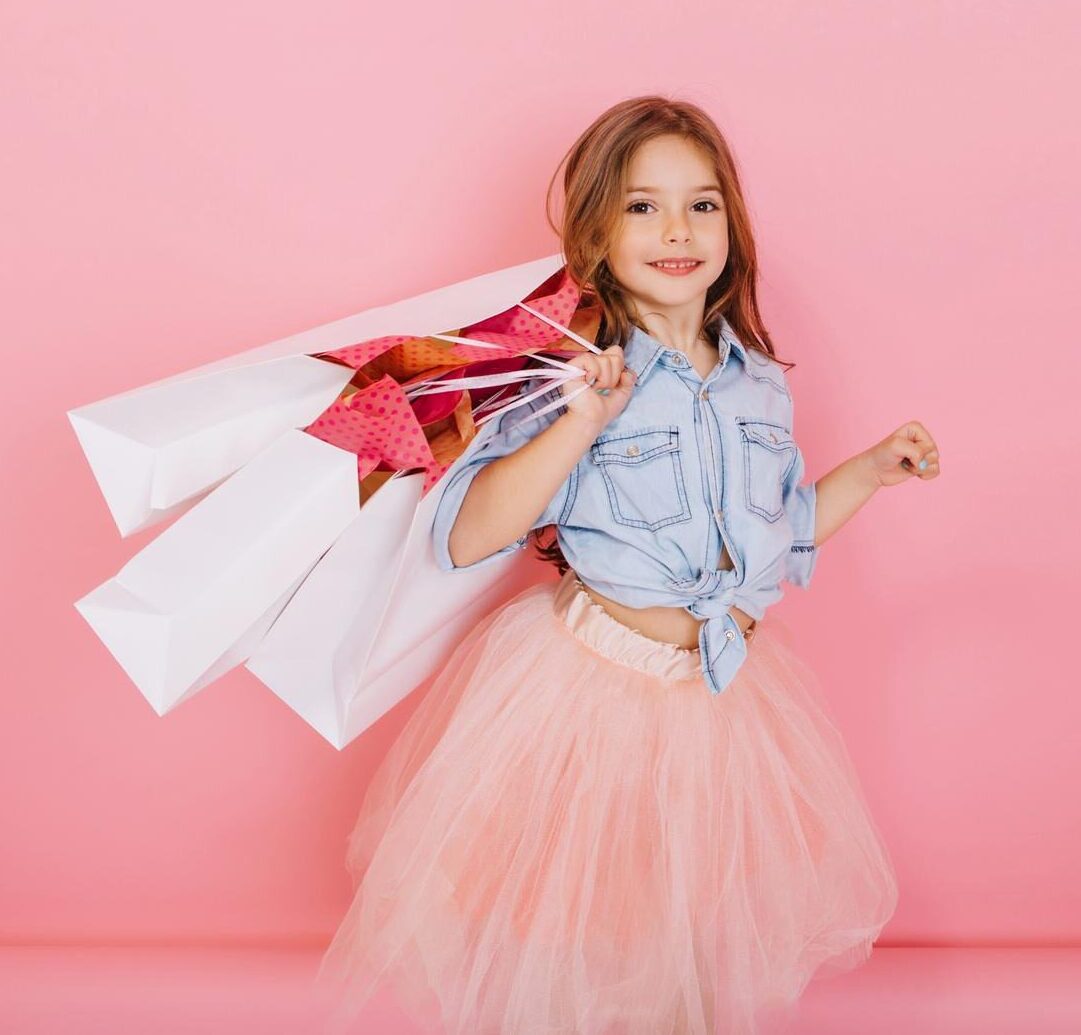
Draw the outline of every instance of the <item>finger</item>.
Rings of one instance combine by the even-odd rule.
[[[623,369],[611,384],[605,385],[600,378],[594,387],[597,393],[605,397],[615,396],[626,397],[620,405],[621,408],[628,400],[634,384],[633,372]]]
[[[604,387],[613,387],[617,385],[623,368],[622,362],[613,356],[601,355],[603,356],[597,357],[601,366],[601,372],[599,376],[599,383]]]
[[[902,461],[901,465],[905,470],[910,471],[918,477],[925,480],[937,476],[941,470],[939,462],[934,460],[929,460],[925,457],[914,464],[907,457]]]
[[[890,444],[894,453],[899,459],[899,464],[903,470],[912,473],[918,473],[916,469],[922,457],[923,450],[914,442],[905,437],[902,433],[897,433]]]
[[[933,442],[929,439],[928,444],[922,447],[921,454],[915,463],[915,467],[920,474],[925,477],[934,468],[936,474],[939,457],[939,453]]]
[[[606,396],[619,384],[619,374],[613,371],[613,356],[604,353],[591,357],[596,365],[596,376],[591,383],[595,391],[602,395]]]
[[[588,385],[594,383],[600,374],[600,366],[595,356],[590,355],[576,358],[573,362],[584,371],[584,380]]]
[[[935,444],[932,438],[923,425],[917,421],[909,421],[898,431],[905,436],[908,440],[916,443],[927,449],[934,448]]]

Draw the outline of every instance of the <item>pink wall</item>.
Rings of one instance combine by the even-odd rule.
[[[911,418],[926,423],[942,448],[943,476],[880,493],[824,550],[811,592],[792,590],[777,608],[818,670],[899,868],[902,902],[881,943],[1076,943],[1081,929],[1077,644],[1078,529],[1069,503],[1078,467],[1080,153],[1076,129],[1078,6],[1068,3],[685,4],[673,9],[595,1],[543,8],[380,5],[346,3],[169,6],[110,2],[8,4],[0,31],[7,152],[0,166],[6,322],[3,443],[5,572],[0,941],[325,941],[348,901],[343,844],[369,773],[414,704],[406,703],[339,755],[242,668],[161,720],[72,607],[161,529],[120,541],[64,415],[67,409],[343,315],[556,250],[541,204],[558,155],[605,105],[654,90],[698,101],[716,116],[738,153],[759,236],[764,314],[783,355],[795,360],[796,426],[813,478]]]

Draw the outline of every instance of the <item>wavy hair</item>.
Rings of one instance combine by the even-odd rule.
[[[746,348],[755,349],[789,367],[796,365],[778,360],[759,311],[756,289],[758,266],[751,225],[732,151],[713,119],[694,103],[648,95],[622,100],[599,115],[566,152],[550,180],[546,198],[546,217],[560,238],[567,270],[582,292],[578,307],[600,311],[596,344],[602,348],[626,342],[637,322],[633,304],[605,261],[622,223],[631,160],[641,145],[658,136],[677,135],[698,145],[712,164],[722,191],[728,221],[729,243],[726,266],[707,291],[702,329],[719,348],[720,319],[723,315]],[[562,575],[569,567],[555,538],[555,526],[549,525],[533,530],[532,538],[539,557],[556,565]],[[552,217],[552,196],[562,168],[564,207],[559,224]]]

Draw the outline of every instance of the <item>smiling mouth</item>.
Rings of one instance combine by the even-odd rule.
[[[648,263],[653,268],[669,274],[686,274],[696,269],[703,264],[700,260],[662,260]]]

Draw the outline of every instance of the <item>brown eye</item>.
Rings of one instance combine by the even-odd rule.
[[[652,204],[646,201],[636,201],[628,206],[626,212],[638,214],[640,213],[635,212],[637,206]],[[705,204],[713,206],[713,210],[719,210],[721,207],[711,200],[707,199],[704,199],[693,204],[696,206]]]

